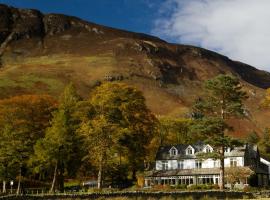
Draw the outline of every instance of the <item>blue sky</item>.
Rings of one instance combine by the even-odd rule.
[[[7,4],[15,7],[24,8],[34,8],[40,10],[45,13],[59,13],[76,16],[86,20],[100,24],[123,29],[137,32],[150,33],[153,27],[153,21],[157,16],[157,12],[160,6],[163,1],[161,0],[0,0],[1,3]]]
[[[108,26],[136,32],[140,32],[157,36],[169,42],[198,46],[218,52],[231,58],[254,66],[260,69],[270,71],[270,28],[269,24],[270,18],[270,0],[262,0],[258,1],[252,0],[0,0],[0,3],[2,3],[21,8],[34,8],[40,10],[45,13],[59,13],[76,16],[85,20]]]

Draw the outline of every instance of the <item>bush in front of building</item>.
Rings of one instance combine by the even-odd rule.
[[[176,189],[184,190],[187,189],[187,185],[183,184],[178,184],[180,185],[176,185],[175,188]]]
[[[173,188],[169,185],[154,185],[152,188],[152,190],[161,191],[169,191]]]
[[[212,185],[206,184],[200,184],[196,185],[189,185],[187,188],[187,189],[192,190],[206,190],[219,189],[219,186],[218,185],[210,184]]]

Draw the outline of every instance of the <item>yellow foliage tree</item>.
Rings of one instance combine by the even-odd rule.
[[[265,96],[264,100],[263,98],[262,106],[267,107],[269,107],[270,105],[270,89],[269,87],[266,91]]]

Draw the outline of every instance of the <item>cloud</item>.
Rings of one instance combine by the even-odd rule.
[[[173,42],[195,45],[203,47],[208,49],[213,50],[230,57],[232,59],[247,63],[261,69],[270,71],[270,14],[269,10],[270,6],[270,0],[167,0],[161,7],[158,17],[155,21],[152,33]]]

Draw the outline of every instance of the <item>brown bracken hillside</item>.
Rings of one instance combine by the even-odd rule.
[[[270,87],[270,73],[258,70],[251,66],[238,62],[233,61],[226,57],[211,51],[196,47],[168,43],[158,38],[152,36],[115,29],[84,21],[78,18],[57,14],[43,14],[36,10],[11,8],[5,5],[0,5],[0,98],[28,93],[48,93],[57,96],[68,82],[74,82],[83,98],[88,96],[92,88],[102,81],[121,81],[136,87],[144,93],[149,107],[156,115],[186,116],[194,99],[201,95],[203,82],[221,73],[232,74],[240,78],[250,98],[246,101],[247,118],[240,120],[232,120],[236,136],[242,136],[253,130],[260,132],[266,127],[270,116],[270,112],[260,109],[259,104],[264,94],[264,89]]]

